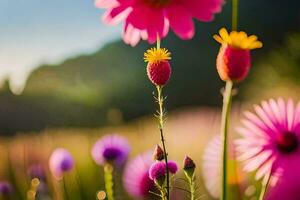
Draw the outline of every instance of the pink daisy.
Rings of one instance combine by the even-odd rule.
[[[96,0],[96,6],[100,8],[106,8],[107,10],[103,17],[103,21],[109,24],[115,24],[125,19],[124,28],[124,33],[123,38],[126,43],[135,46],[141,39],[146,40],[150,43],[154,43],[157,39],[157,35],[161,38],[165,37],[168,33],[170,27],[181,39],[191,39],[194,35],[195,30],[194,29],[193,18],[198,19],[196,20],[207,22],[213,20],[214,14],[221,11],[223,0]]]
[[[221,150],[222,144],[219,135],[213,137],[211,141],[209,142],[204,151],[203,159],[202,172],[203,177],[205,186],[211,196],[217,199],[218,199],[220,195],[221,171],[220,172],[221,166],[220,167],[221,161],[221,155],[222,157]]]
[[[237,128],[242,137],[236,141],[237,146],[237,150],[240,155],[240,160],[245,161],[245,165],[244,169],[249,172],[257,170],[256,175],[256,179],[264,178],[265,182],[271,174],[272,176],[272,180],[278,180],[276,187],[270,190],[272,191],[278,186],[285,183],[287,188],[300,188],[300,173],[298,169],[300,162],[300,150],[299,146],[300,138],[300,102],[295,106],[291,99],[286,102],[281,98],[276,101],[272,99],[268,101],[262,101],[261,106],[255,105],[254,108],[256,113],[247,112],[245,113],[246,119],[243,120],[243,127]],[[272,186],[276,182],[272,181]]]
[[[152,156],[151,152],[147,152],[136,157],[127,164],[125,169],[123,178],[124,186],[127,192],[133,197],[139,198],[145,197],[149,197],[150,195],[149,191],[155,190],[154,181],[149,178],[148,172],[151,165],[154,161],[152,160]]]

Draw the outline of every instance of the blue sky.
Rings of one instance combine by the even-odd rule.
[[[0,0],[0,79],[2,80],[8,76],[11,81],[11,87],[13,91],[17,92],[21,90],[29,73],[40,64],[47,63],[58,63],[71,56],[93,52],[109,41],[120,38],[121,34],[121,30],[120,26],[116,27],[106,26],[100,21],[103,10],[95,9],[93,0]]]

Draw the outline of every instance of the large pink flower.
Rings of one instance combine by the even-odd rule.
[[[123,40],[134,47],[141,39],[146,40],[150,43],[154,43],[159,35],[160,38],[166,37],[170,27],[171,27],[176,34],[182,39],[191,39],[194,35],[195,30],[194,29],[193,18],[206,22],[213,20],[214,14],[221,11],[223,0],[96,0],[96,6],[100,8],[106,8],[107,10],[103,17],[104,22],[111,24],[115,24],[125,19]]]
[[[236,140],[237,145],[237,149],[240,154],[240,159],[246,161],[245,170],[248,171],[252,171],[257,170],[256,177],[258,179],[264,177],[264,181],[266,181],[271,173],[272,176],[271,181],[273,187],[276,181],[277,183],[274,188],[271,188],[268,199],[277,200],[282,199],[282,191],[286,191],[290,198],[285,198],[287,199],[294,200],[299,199],[299,193],[297,188],[300,188],[300,173],[299,169],[300,163],[300,102],[295,106],[292,100],[286,102],[281,98],[276,101],[272,99],[268,101],[263,101],[260,107],[257,105],[254,107],[256,114],[245,112],[246,118],[243,122],[244,126],[238,129],[243,138]],[[288,190],[283,188],[290,188]]]

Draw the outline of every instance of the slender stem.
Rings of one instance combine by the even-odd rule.
[[[162,95],[162,91],[163,87],[159,86],[157,86],[157,94],[158,92],[157,100],[159,107],[159,113],[158,117],[159,121],[159,128],[160,132],[161,140],[163,147],[164,155],[166,166],[166,194],[167,200],[171,199],[170,198],[170,185],[168,163],[168,155],[165,143],[164,132],[163,134],[164,116],[163,105],[164,99]]]
[[[79,190],[80,196],[82,199],[85,199],[85,192],[83,188],[82,189],[82,185],[81,176],[80,175],[77,167],[75,167],[75,175],[76,183],[77,185]]]
[[[237,30],[238,28],[238,0],[232,0],[232,31]]]
[[[159,35],[157,33],[157,49],[160,49],[161,41]]]
[[[190,190],[191,196],[191,200],[195,200],[195,184],[194,177],[193,177],[189,179],[190,183]]]
[[[64,193],[64,196],[65,200],[68,200],[69,199],[68,190],[67,189],[65,177],[63,177],[62,181]]]
[[[230,110],[231,104],[232,90],[233,84],[231,81],[227,81],[223,97],[222,119],[221,122],[221,138],[223,146],[222,159],[222,187],[221,189],[222,193],[221,200],[226,200],[227,190],[227,156],[228,136],[228,125]]]
[[[272,173],[270,173],[268,177],[267,182],[264,184],[262,184],[262,188],[259,198],[259,200],[263,200],[267,192],[268,188],[272,175]]]
[[[105,183],[105,187],[107,195],[107,199],[110,200],[114,200],[114,193],[113,186],[114,188],[113,177],[113,166],[109,164],[106,164],[104,167],[104,173]]]

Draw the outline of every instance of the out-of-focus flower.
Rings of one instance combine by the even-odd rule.
[[[164,152],[162,148],[158,145],[157,145],[154,151],[153,158],[154,160],[158,161],[162,161],[164,158]]]
[[[156,162],[152,164],[149,170],[149,176],[151,180],[153,180],[164,179],[166,175],[166,165],[164,161],[156,161]],[[171,174],[175,174],[178,170],[178,166],[176,162],[172,161],[168,161],[168,167],[169,171]]]
[[[239,32],[235,31],[228,33],[226,29],[222,28],[219,32],[220,35],[214,35],[214,39],[222,45],[219,52],[217,59],[217,68],[220,78],[224,81],[241,81],[246,78],[249,72],[251,65],[251,59],[250,50],[256,49],[262,47],[262,43],[257,40],[257,36],[253,35],[249,36],[243,31]]]
[[[159,86],[163,86],[169,81],[171,74],[171,67],[169,61],[171,58],[170,56],[171,54],[167,49],[163,48],[152,48],[146,51],[144,55],[144,61],[148,63],[147,68],[147,73],[148,77],[153,84]]]
[[[124,164],[124,163],[127,159],[130,151],[130,147],[128,142],[127,139],[119,135],[114,134],[112,135],[107,135],[100,139],[96,142],[92,149],[92,156],[95,162],[99,165],[104,165],[107,163],[114,163],[118,166],[120,166]]]
[[[155,186],[154,185],[154,181],[149,178],[149,170],[152,163],[153,163],[151,154],[152,153],[149,152],[139,155],[132,160],[126,165],[123,178],[124,186],[127,192],[133,197],[139,198],[140,197],[148,197],[149,195],[149,191],[150,191],[154,190]]]
[[[39,180],[43,180],[43,182],[46,178],[45,170],[44,169],[42,165],[40,164],[34,164],[30,166],[27,171],[28,175],[30,178],[31,179],[38,178]]]
[[[141,39],[146,40],[150,43],[154,43],[159,35],[160,38],[165,37],[168,33],[170,27],[182,39],[191,39],[194,35],[195,30],[194,29],[193,18],[206,22],[213,20],[214,14],[221,11],[223,0],[96,0],[96,6],[100,8],[106,8],[107,10],[103,17],[104,22],[113,25],[125,19],[124,28],[124,33],[123,38],[126,43],[135,46]]]
[[[9,182],[5,181],[0,181],[0,196],[3,195],[9,195],[13,192],[13,188],[11,184]]]
[[[208,144],[205,149],[203,157],[202,173],[204,181],[204,183],[208,191],[212,197],[216,198],[216,199],[220,197],[221,177],[221,152],[222,144],[220,138],[220,136],[215,136]]]
[[[49,166],[50,170],[54,176],[58,179],[61,179],[63,175],[64,172],[67,172],[73,169],[74,165],[74,161],[72,156],[67,150],[62,148],[57,148],[52,154],[49,160]]]
[[[277,180],[278,184],[287,184],[284,188],[289,188],[290,196],[292,195],[292,190],[300,187],[300,173],[298,169],[300,164],[300,106],[300,102],[295,106],[291,99],[286,102],[281,97],[277,100],[271,99],[268,101],[262,101],[261,106],[255,105],[254,108],[256,113],[245,112],[246,119],[243,120],[243,127],[237,128],[242,137],[236,141],[237,146],[237,150],[240,154],[239,159],[245,162],[244,170],[249,172],[257,170],[256,175],[256,179],[264,178],[263,182],[266,182],[271,173],[272,177],[270,180]],[[299,191],[296,189],[294,195],[299,196]],[[277,199],[283,196],[281,193],[280,197],[271,199]],[[300,199],[298,198],[286,198],[289,199]],[[272,187],[276,182],[276,181],[273,181]]]
[[[168,168],[170,173],[172,174],[176,174],[178,170],[178,166],[176,162],[171,160],[169,161],[168,162]]]

